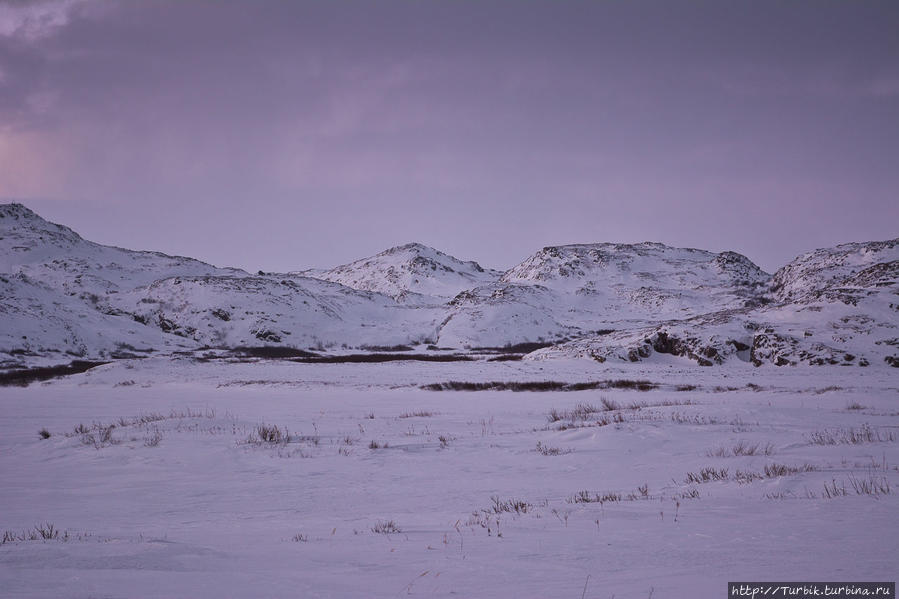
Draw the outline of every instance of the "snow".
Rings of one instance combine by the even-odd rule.
[[[761,296],[770,277],[745,257],[732,252],[718,254],[689,248],[675,248],[656,243],[626,244],[603,243],[546,247],[505,273],[499,282],[474,289],[457,297],[452,303],[449,321],[441,328],[439,340],[442,345],[494,346],[525,341],[556,341],[567,338],[589,337],[596,330],[620,328],[624,325],[643,327],[661,320],[689,318],[726,309],[740,309]]]
[[[409,343],[433,337],[441,314],[436,308],[397,301],[391,297],[312,278],[287,274],[252,275],[236,269],[218,268],[192,259],[104,246],[86,241],[66,227],[47,222],[22,205],[0,205],[0,346],[0,350],[10,355],[8,362],[24,365],[21,355],[68,352],[83,357],[105,357],[128,346],[168,351],[212,345],[242,346],[272,343],[294,347],[384,345]]]
[[[891,241],[843,244],[832,248],[823,248],[803,254],[775,273],[774,280],[775,293],[782,300],[801,300],[838,286],[844,281],[869,267],[899,260],[899,238]]]
[[[464,262],[420,243],[415,242],[385,250],[377,255],[327,270],[315,270],[299,273],[339,283],[355,289],[378,292],[393,297],[403,298],[412,295],[411,299],[418,302],[427,301],[441,303],[470,288],[496,281],[502,273],[482,267],[475,262]]]
[[[73,357],[103,359],[140,349],[162,354],[205,347],[272,345],[331,351],[413,345],[462,349],[526,343],[555,344],[527,358],[541,360],[581,357],[628,362],[667,353],[701,364],[728,365],[732,362],[882,365],[899,362],[895,295],[899,290],[899,240],[847,244],[804,254],[770,277],[742,254],[670,247],[659,243],[619,244],[604,243],[546,247],[503,274],[458,259],[418,243],[409,243],[331,270],[257,274],[209,265],[189,258],[103,246],[85,240],[66,227],[50,223],[19,204],[0,205],[0,361],[4,369],[45,363],[53,355],[58,364]]]
[[[539,596],[622,598],[718,596],[734,580],[896,580],[899,466],[896,294],[899,290],[899,240],[858,243],[808,252],[770,276],[744,256],[648,243],[547,247],[502,274],[413,242],[331,270],[252,274],[187,258],[98,245],[15,204],[0,205],[0,369],[58,365],[80,357],[110,361],[84,373],[21,387],[0,387],[0,590],[14,597],[246,597]],[[433,356],[463,351],[473,362],[306,363],[251,358],[233,348],[260,345],[311,349],[333,355],[402,344]],[[489,347],[552,341],[518,361],[490,361]],[[581,391],[496,391],[489,382],[545,383],[580,384]],[[479,391],[429,391],[451,381],[483,384]]]
[[[1,530],[16,533],[50,523],[68,533],[68,539],[11,541],[0,545],[0,589],[15,597],[102,596],[107,597],[238,596],[268,597],[515,596],[582,596],[608,598],[722,596],[728,580],[896,580],[899,431],[896,378],[891,369],[754,367],[737,362],[725,371],[684,363],[598,364],[594,361],[349,364],[300,364],[278,361],[200,362],[187,357],[119,361],[72,377],[0,391]],[[615,389],[573,392],[425,391],[419,385],[447,381],[621,380],[650,380],[662,386],[649,392]],[[818,445],[809,441],[815,431],[863,430],[866,425],[883,440],[858,444]],[[566,430],[547,416],[586,404],[602,408],[604,399],[625,409],[597,413]],[[113,444],[86,442],[75,426],[126,421],[112,430]],[[816,469],[740,483],[736,471],[763,473],[772,463]],[[289,444],[248,443],[261,423],[289,430]],[[728,480],[694,484],[684,480],[705,468],[728,469]],[[494,498],[530,503],[527,513],[493,513]],[[622,494],[622,501],[569,503],[580,492]],[[890,494],[855,494],[852,479],[889,485]],[[741,457],[717,457],[740,442],[771,450]],[[829,499],[821,495],[833,479],[850,494]],[[394,521],[402,532],[381,535],[371,530],[380,522]],[[599,418],[618,414],[622,421],[598,427]],[[141,425],[132,419],[155,414],[165,418]],[[543,456],[536,443],[561,453]]]

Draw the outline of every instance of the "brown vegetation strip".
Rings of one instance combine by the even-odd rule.
[[[81,373],[95,367],[109,363],[101,361],[85,361],[77,360],[68,364],[44,367],[40,367],[12,370],[0,373],[0,386],[26,386],[32,382],[46,380],[63,376]]]
[[[514,391],[518,392],[527,391],[541,392],[556,391],[577,391],[601,389],[633,389],[641,391],[648,391],[659,387],[658,383],[642,380],[607,380],[579,383],[567,383],[556,381],[538,381],[522,382],[510,381],[474,382],[452,381],[441,383],[435,383],[421,386],[423,390],[438,391]]]

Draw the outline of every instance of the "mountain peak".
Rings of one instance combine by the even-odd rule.
[[[10,233],[15,231],[19,237],[25,238],[36,233],[40,236],[47,235],[58,240],[81,241],[82,239],[76,232],[65,226],[49,222],[21,203],[0,204],[0,229]]]
[[[410,292],[447,299],[455,296],[461,291],[496,281],[502,273],[482,268],[477,262],[466,262],[418,242],[412,242],[390,248],[370,257],[361,259],[311,276],[339,283],[360,290],[379,292],[394,297],[402,296]]]
[[[566,245],[545,247],[503,275],[503,282],[514,283],[538,282],[553,286],[580,286],[591,283],[593,287],[606,287],[621,284],[652,286],[669,285],[676,288],[689,288],[738,282],[750,285],[766,282],[770,277],[744,256],[735,252],[716,253],[692,248],[678,248],[655,242],[644,242],[635,244],[603,243]]]
[[[418,252],[429,251],[438,252],[438,250],[419,242],[410,242],[405,244],[392,247],[381,253],[394,253],[402,251],[411,251]]]
[[[0,204],[0,218],[13,218],[32,217],[39,218],[36,213],[20,203],[8,203],[4,204]]]
[[[392,247],[382,251],[368,259],[380,256],[401,256],[406,255],[414,257],[445,257],[453,259],[452,257],[434,248],[418,242],[410,242],[405,244]]]
[[[42,228],[50,226],[61,229],[70,230],[68,228],[53,224],[47,221],[26,206],[20,203],[8,203],[6,204],[0,204],[0,227],[8,228],[15,227],[20,227],[24,224],[36,225]]]

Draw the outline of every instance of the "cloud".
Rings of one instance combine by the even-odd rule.
[[[16,37],[30,41],[35,41],[51,36],[68,23],[70,14],[79,4],[83,4],[85,0],[8,0],[0,3],[0,37]]]
[[[123,235],[130,236],[127,214],[154,214],[196,224],[216,213],[219,236],[236,235],[251,215],[262,226],[283,226],[283,237],[322,254],[334,250],[334,230],[353,230],[368,249],[405,239],[409,231],[441,230],[448,247],[467,231],[509,231],[498,245],[533,242],[596,241],[618,234],[621,241],[657,236],[675,211],[693,236],[720,229],[714,218],[728,213],[731,224],[780,210],[792,192],[826,197],[836,216],[851,200],[861,218],[883,222],[883,191],[897,188],[893,156],[899,152],[899,122],[885,117],[897,93],[895,74],[897,20],[889,4],[867,3],[865,11],[840,4],[752,2],[738,8],[708,1],[701,10],[665,3],[562,3],[546,1],[416,2],[226,1],[0,2],[0,194],[51,197],[119,206]],[[293,234],[291,221],[304,223],[304,237]],[[821,181],[821,189],[796,185],[805,180]],[[748,185],[755,180],[770,181],[768,188]],[[359,257],[351,247],[343,258]],[[700,237],[683,243],[704,245]]]

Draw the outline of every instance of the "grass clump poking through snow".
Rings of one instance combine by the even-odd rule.
[[[2,539],[0,539],[0,545],[17,542],[46,540],[68,540],[69,537],[68,532],[60,539],[59,535],[60,531],[51,523],[38,524],[32,530],[27,530],[21,533],[17,533],[8,530],[3,533]]]
[[[608,398],[602,397],[600,401],[605,411],[613,411],[621,409],[621,405],[617,402]]]
[[[401,419],[416,418],[429,418],[435,416],[434,412],[419,410],[420,411],[406,412],[397,417]]]
[[[770,443],[760,444],[762,443],[751,443],[744,440],[739,440],[732,446],[722,446],[707,452],[707,457],[736,457],[761,455],[770,456],[774,454],[774,446]]]
[[[116,445],[122,442],[113,436],[113,431],[116,427],[116,424],[102,425],[98,423],[88,430],[83,424],[79,424],[75,429],[76,433],[80,434],[81,442],[85,445],[90,445],[97,449],[100,449],[109,445]]]
[[[865,478],[860,479],[850,474],[848,480],[850,486],[856,495],[867,495],[876,497],[892,493],[891,486],[886,477],[876,477],[872,474]],[[846,485],[845,479],[838,482],[835,478],[829,482],[824,484],[824,488],[821,495],[822,498],[829,499],[850,495],[850,492]],[[817,497],[814,493],[807,491],[807,496],[813,498]]]
[[[826,429],[813,432],[806,436],[810,444],[817,445],[860,444],[882,442],[892,442],[897,440],[896,434],[891,431],[878,431],[866,423],[857,428],[848,428]]]
[[[161,441],[163,437],[161,432],[158,428],[154,428],[154,433],[144,438],[144,445],[147,447],[157,447]]]
[[[247,443],[253,445],[282,445],[290,442],[290,435],[288,430],[285,426],[283,429],[275,425],[268,425],[263,423],[259,425],[251,433],[247,439]]]
[[[273,425],[269,426],[264,424],[257,426],[256,433],[261,443],[276,444],[286,442],[290,438],[286,428],[282,431],[277,425]]]
[[[372,532],[378,534],[391,534],[398,533],[402,532],[400,527],[393,520],[383,521],[378,520],[374,526],[371,529]]]
[[[601,411],[600,408],[588,403],[580,403],[570,410],[559,410],[555,408],[551,409],[547,416],[548,421],[552,423],[564,420],[571,421],[585,421],[591,419],[593,415]]]
[[[51,433],[45,428],[42,428],[38,433],[40,438],[43,439],[47,439],[51,437]]]
[[[491,509],[494,514],[509,513],[521,514],[528,513],[533,507],[533,505],[525,501],[518,499],[513,499],[503,500],[498,496],[492,496],[491,500],[493,503]]]
[[[685,483],[704,483],[714,481],[727,480],[729,477],[729,472],[727,468],[718,469],[711,467],[705,467],[697,473],[689,472],[685,479]]]
[[[54,525],[50,523],[46,523],[35,527],[35,531],[39,536],[41,540],[52,540],[57,539],[59,535],[59,531]]]
[[[819,470],[816,466],[807,463],[801,466],[790,466],[783,464],[772,463],[766,465],[764,468],[765,477],[770,478],[782,477],[803,472],[809,472]]]
[[[576,504],[583,503],[598,503],[603,504],[609,502],[618,502],[622,500],[622,496],[620,493],[608,492],[604,494],[594,493],[592,494],[584,489],[567,499],[568,503],[572,503]]]
[[[555,447],[551,447],[543,444],[539,441],[537,441],[536,446],[536,451],[542,455],[547,456],[553,456],[564,455],[568,454],[573,453],[573,449],[563,449]]]
[[[845,487],[845,483],[841,482],[838,486],[836,479],[832,479],[831,483],[825,483],[822,497],[829,499],[848,495],[848,492]]]
[[[864,479],[859,479],[850,474],[849,481],[851,486],[858,495],[870,495],[874,496],[891,494],[891,487],[889,481],[884,477],[876,477],[872,475]]]
[[[784,464],[771,463],[764,466],[764,472],[736,470],[732,478],[729,470],[725,468],[719,469],[708,467],[704,468],[698,472],[691,472],[687,474],[684,482],[688,484],[699,484],[716,481],[724,481],[733,480],[740,484],[748,484],[758,480],[776,478],[804,472],[818,471],[818,467],[807,463],[800,466],[792,466]]]
[[[567,498],[566,502],[571,504],[590,503],[598,503],[603,504],[611,502],[646,500],[653,498],[649,492],[648,483],[638,487],[633,491],[624,496],[620,493],[614,492],[607,492],[603,494],[597,493],[590,493],[589,491],[583,490]]]
[[[66,437],[80,437],[82,443],[99,449],[111,445],[119,445],[124,439],[113,437],[113,431],[117,428],[123,431],[133,427],[146,430],[149,435],[144,438],[144,442],[147,447],[156,447],[162,439],[162,435],[158,428],[154,426],[154,431],[151,435],[149,425],[162,421],[173,419],[202,418],[213,419],[216,415],[214,410],[207,409],[203,411],[188,409],[177,411],[172,409],[167,416],[159,413],[150,412],[131,418],[120,417],[114,422],[107,424],[95,421],[90,426],[80,423],[74,427],[72,433],[65,433]],[[248,442],[259,443],[259,438],[252,436]],[[137,441],[136,436],[130,440]]]

